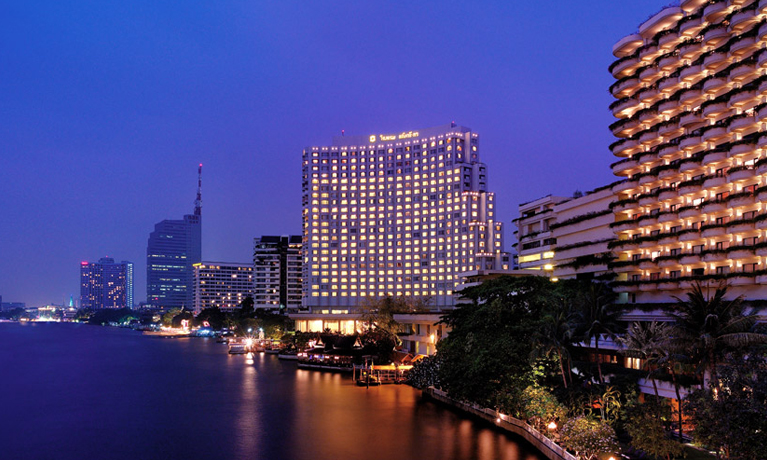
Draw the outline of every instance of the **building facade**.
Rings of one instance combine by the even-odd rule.
[[[133,263],[125,261],[116,262],[111,258],[102,258],[97,262],[81,262],[80,269],[80,302],[81,308],[95,309],[116,308],[132,308],[134,304],[133,281]]]
[[[218,262],[202,262],[194,264],[193,287],[193,302],[195,315],[204,309],[216,307],[224,311],[233,311],[245,298],[254,296],[254,287],[253,264]]]
[[[516,237],[517,262],[519,270],[542,270],[540,276],[552,276],[553,270],[554,246],[557,244],[550,227],[558,221],[554,209],[557,204],[569,200],[565,197],[548,195],[544,197],[519,205],[520,216],[512,222],[517,225]]]
[[[202,262],[201,239],[201,164],[198,173],[198,191],[193,214],[184,216],[179,220],[164,220],[156,224],[153,232],[149,235],[147,247],[147,303],[164,309],[177,308],[192,309],[194,292],[194,264]]]
[[[667,7],[640,25],[638,33],[623,38],[612,49],[617,59],[609,68],[616,81],[609,89],[616,98],[610,107],[618,120],[609,127],[618,139],[610,148],[618,160],[612,165],[613,173],[624,179],[612,187],[617,196],[613,206],[617,240],[611,245],[618,259],[612,266],[618,275],[617,289],[637,303],[665,303],[689,289],[694,282],[712,283],[728,282],[731,296],[743,295],[747,300],[765,298],[764,286],[767,281],[767,204],[767,75],[767,5],[763,2],[685,0],[679,7]]]
[[[261,308],[292,311],[298,310],[301,306],[302,296],[302,262],[301,258],[302,236],[298,235],[264,236],[254,239],[253,261],[254,273],[254,294],[255,308]]]
[[[509,269],[509,256],[504,252],[502,223],[495,218],[495,195],[488,191],[488,174],[486,165],[480,162],[480,136],[468,128],[450,125],[400,133],[334,137],[331,145],[306,148],[303,153],[303,307],[310,313],[322,315],[352,315],[365,298],[379,299],[387,296],[429,299],[430,308],[439,310],[455,306],[453,296],[458,273],[480,269]],[[323,317],[312,318],[302,315],[296,318],[298,330]]]

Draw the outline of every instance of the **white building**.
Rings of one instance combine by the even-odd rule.
[[[217,307],[223,311],[233,311],[245,298],[253,296],[253,264],[247,264],[220,262],[203,262],[194,264],[194,311],[196,315],[205,308]]]

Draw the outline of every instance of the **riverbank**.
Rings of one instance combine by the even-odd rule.
[[[492,423],[503,430],[514,434],[523,438],[537,449],[550,460],[577,460],[575,456],[523,421],[497,412],[491,409],[485,408],[455,400],[449,397],[446,392],[431,387],[422,391],[424,397],[452,407],[472,416]]]

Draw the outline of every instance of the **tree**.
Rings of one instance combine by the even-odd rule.
[[[451,328],[451,333],[438,344],[438,354],[443,361],[439,369],[439,377],[443,387],[454,397],[501,409],[508,413],[517,413],[521,411],[520,396],[523,390],[534,383],[531,362],[533,344],[530,338],[540,329],[540,317],[558,301],[555,284],[543,277],[526,277],[522,278],[500,277],[462,291],[460,295],[471,300],[473,304],[462,304],[442,317],[442,322]]]
[[[566,421],[562,426],[560,430],[560,443],[565,447],[575,452],[576,457],[580,460],[596,460],[600,454],[614,452],[616,452],[619,448],[613,428],[603,422],[598,421],[584,416],[577,416]]]
[[[394,314],[409,313],[416,313],[426,311],[430,299],[419,297],[409,297],[401,296],[397,297],[387,296],[382,298],[366,297],[360,307],[361,313],[360,318],[367,323],[369,329],[373,329],[378,330],[389,336],[393,340],[397,346],[401,345],[401,341],[397,334],[399,331],[399,324],[394,318]]]
[[[432,386],[437,388],[441,387],[439,379],[439,369],[441,360],[439,355],[433,355],[419,360],[414,364],[412,369],[407,373],[408,383],[419,389],[424,389]]]
[[[225,327],[227,320],[227,315],[217,307],[211,307],[202,310],[196,317],[195,322],[198,325],[202,325],[206,321],[209,323],[211,328],[215,330],[219,330]]]
[[[238,306],[237,315],[238,319],[254,318],[255,316],[254,300],[251,296],[247,296],[246,298],[242,300]]]
[[[541,386],[535,384],[526,388],[522,393],[522,402],[525,419],[531,422],[531,425],[540,431],[545,431],[548,424],[553,421],[559,422],[565,419],[568,411],[559,403],[555,396]]]
[[[582,337],[590,344],[593,338],[595,353],[597,357],[597,365],[600,384],[604,382],[601,364],[601,356],[599,356],[599,347],[600,339],[604,336],[615,339],[617,334],[622,330],[620,319],[622,312],[621,308],[614,303],[614,293],[601,283],[591,283],[583,291],[579,299],[580,307]]]
[[[179,308],[173,308],[168,311],[162,315],[161,322],[163,326],[169,327],[172,325],[173,319],[176,316],[183,311]]]
[[[691,416],[694,423],[693,437],[698,442],[708,446],[728,458],[747,460],[763,459],[767,448],[767,381],[767,361],[763,355],[753,351],[747,355],[739,356],[720,366],[720,377],[716,386],[712,383],[706,388],[699,389],[687,396],[686,409]]]
[[[625,355],[629,357],[638,358],[643,360],[643,368],[648,371],[647,378],[651,380],[656,398],[659,398],[659,394],[657,384],[654,378],[655,368],[658,366],[664,344],[671,338],[671,327],[665,323],[651,322],[636,322],[632,323],[625,334],[619,339],[619,343],[623,346]]]
[[[572,346],[574,334],[574,328],[576,321],[576,315],[569,303],[563,302],[559,310],[546,315],[542,318],[541,325],[534,338],[535,346],[533,353],[533,358],[555,354],[558,360],[560,370],[562,377],[564,388],[568,388],[568,376],[572,379],[570,372],[570,355],[569,348]],[[567,369],[567,374],[565,371],[565,360],[568,364]]]
[[[684,450],[683,445],[669,438],[662,420],[659,415],[663,408],[659,402],[638,404],[629,412],[625,428],[631,439],[630,445],[634,448],[656,457],[669,460],[673,457],[678,457],[682,455]]]
[[[696,282],[686,296],[686,301],[676,297],[677,303],[674,310],[668,313],[674,320],[674,344],[676,348],[685,350],[692,362],[698,365],[698,373],[702,376],[709,372],[714,386],[717,385],[716,363],[726,352],[747,347],[757,343],[767,343],[767,335],[753,330],[757,320],[755,310],[746,312],[740,296],[730,302],[724,299],[727,289],[725,284],[719,284],[712,298],[705,295],[700,284]]]

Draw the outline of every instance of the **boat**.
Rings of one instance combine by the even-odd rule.
[[[298,360],[297,352],[293,351],[287,351],[285,352],[279,352],[278,355],[278,359],[283,360],[294,360],[292,361]]]
[[[247,347],[246,344],[242,343],[230,343],[228,353],[231,354],[245,354],[249,352]]]

